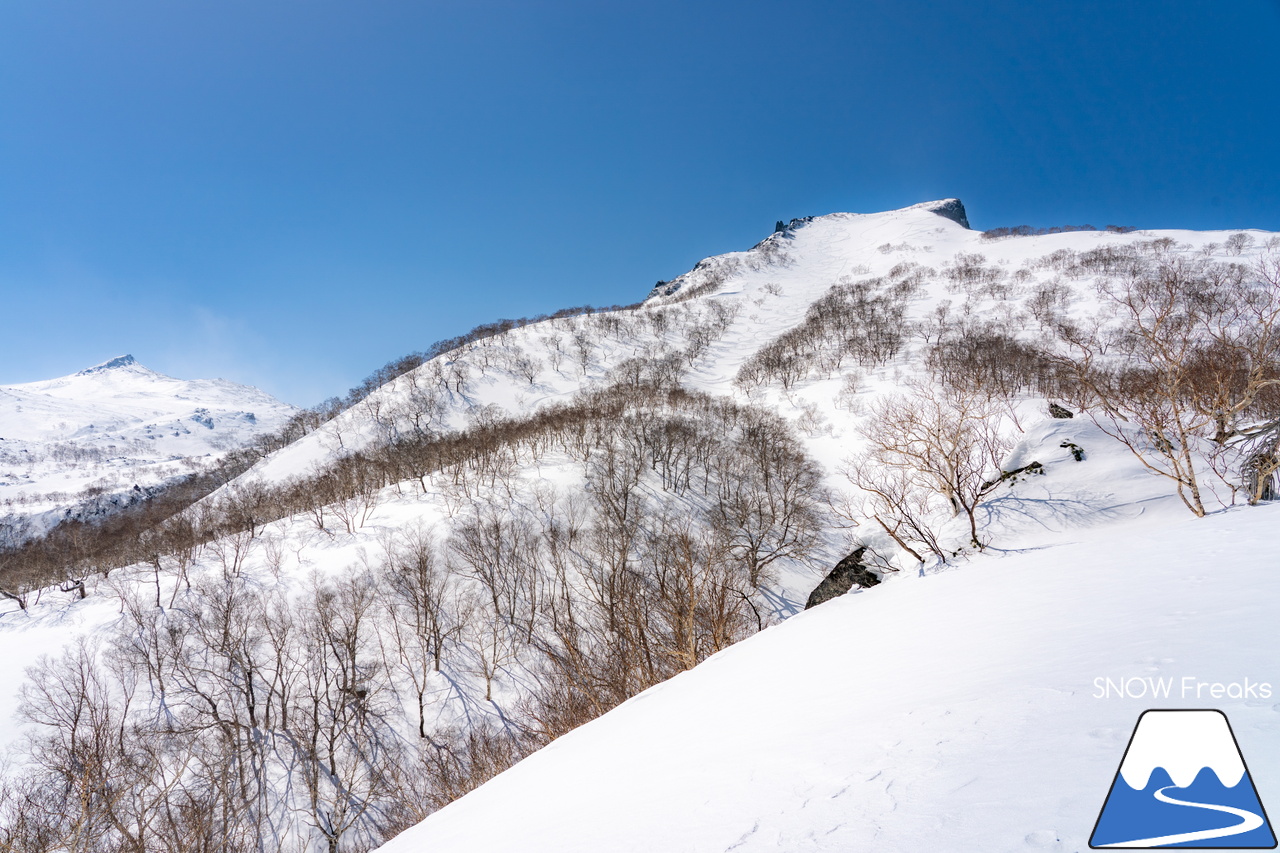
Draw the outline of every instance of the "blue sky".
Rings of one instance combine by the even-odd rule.
[[[1278,2],[860,2],[821,0],[707,2],[270,0],[5,0],[0,10],[0,384],[51,378],[128,351],[153,368],[181,377],[230,377],[305,406],[341,392],[393,358],[492,319],[548,312],[567,305],[630,302],[709,255],[748,247],[771,231],[774,220],[837,211],[871,212],[953,195],[965,200],[973,226],[1079,224],[1280,230],[1280,70],[1273,59],[1280,23]]]

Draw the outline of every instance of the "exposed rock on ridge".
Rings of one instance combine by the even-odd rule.
[[[935,201],[922,203],[916,207],[930,211],[959,224],[966,229],[971,229],[964,205],[959,199],[951,198]]]

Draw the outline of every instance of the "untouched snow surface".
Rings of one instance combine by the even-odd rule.
[[[976,559],[964,568],[920,579],[906,578],[830,602],[749,639],[571,733],[384,846],[381,853],[669,851],[1084,851],[1137,717],[1145,708],[1220,707],[1232,722],[1264,804],[1280,809],[1280,674],[1274,653],[1280,578],[1272,548],[1280,506],[1228,511],[1197,522],[1171,511],[1158,521],[1100,531],[1075,544]],[[1098,698],[1098,679],[1174,679],[1170,698]],[[1209,687],[1182,695],[1184,677],[1191,683],[1271,683],[1271,697],[1210,699]]]

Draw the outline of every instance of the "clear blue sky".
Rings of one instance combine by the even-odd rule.
[[[944,2],[577,0],[3,0],[0,20],[0,384],[51,378],[128,351],[155,369],[188,378],[222,376],[258,386],[303,406],[341,392],[387,361],[490,319],[547,312],[572,304],[629,302],[708,255],[748,247],[770,232],[775,220],[838,211],[870,212],[953,195],[965,200],[973,226],[1075,224],[1280,230],[1280,4],[1270,2]]]

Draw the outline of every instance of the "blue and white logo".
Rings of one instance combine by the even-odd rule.
[[[1129,848],[1272,849],[1278,844],[1225,714],[1216,710],[1149,710],[1141,714],[1090,839],[1091,849]]]

